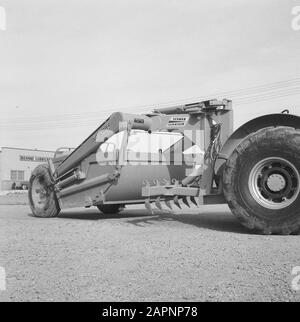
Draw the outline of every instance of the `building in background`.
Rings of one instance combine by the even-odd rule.
[[[49,151],[33,149],[26,149],[7,147],[2,147],[0,154],[0,190],[10,190],[14,188],[22,188],[27,189],[31,173],[35,167],[39,164],[45,163],[50,158],[54,158],[54,151]]]

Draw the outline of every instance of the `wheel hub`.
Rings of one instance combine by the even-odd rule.
[[[286,187],[286,181],[283,175],[279,174],[273,174],[269,176],[267,180],[267,185],[269,189],[273,192],[278,192],[282,190]]]
[[[252,196],[259,204],[266,208],[273,209],[282,209],[287,207],[293,203],[298,196],[300,191],[300,177],[299,172],[295,166],[285,159],[279,158],[268,158],[261,161],[254,166],[249,177],[249,189]]]

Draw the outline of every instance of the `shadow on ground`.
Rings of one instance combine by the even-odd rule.
[[[85,220],[101,220],[118,219],[136,217],[146,216],[148,214],[143,214],[143,211],[139,212],[138,211],[134,213],[133,212],[123,211],[117,214],[104,214],[97,210],[89,211],[80,211],[76,210],[74,211],[63,211],[59,214],[58,218],[64,219]]]
[[[60,214],[58,218],[64,219],[85,220],[100,220],[119,219],[123,221],[127,219],[125,222],[142,228],[148,225],[154,225],[158,223],[173,222],[174,221],[198,227],[199,228],[208,229],[225,232],[229,232],[243,234],[254,234],[241,225],[236,218],[232,215],[230,211],[211,211],[211,209],[206,212],[204,207],[200,213],[195,212],[191,213],[183,211],[182,212],[162,211],[156,211],[151,215],[146,210],[140,209],[128,209],[118,214],[103,214],[96,210],[80,211],[65,211]]]
[[[169,212],[171,213],[162,213],[156,216],[149,217],[145,218],[139,218],[126,221],[139,227],[143,227],[148,224],[153,224],[156,222],[160,222],[175,221],[194,226],[198,227],[198,228],[214,230],[218,231],[245,234],[252,234],[244,227],[234,218],[232,214],[225,212],[211,212],[207,213],[203,212],[201,214],[175,213]]]

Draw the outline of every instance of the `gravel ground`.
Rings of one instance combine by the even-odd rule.
[[[0,301],[151,301],[300,301],[300,292],[292,291],[291,284],[292,278],[291,271],[294,266],[300,266],[299,236],[263,236],[250,233],[239,224],[231,214],[226,206],[208,206],[195,210],[186,210],[177,213],[163,212],[151,216],[141,207],[133,207],[116,216],[104,216],[95,209],[63,211],[59,218],[43,219],[30,217],[28,206],[2,206],[0,208],[0,266],[5,267],[7,278],[7,291],[0,291]]]

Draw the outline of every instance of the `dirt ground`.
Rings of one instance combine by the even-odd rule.
[[[300,293],[291,289],[292,273],[293,266],[300,266],[299,236],[263,236],[250,233],[237,222],[226,206],[208,206],[197,209],[173,213],[165,211],[149,216],[142,206],[129,209],[116,216],[103,216],[97,209],[64,211],[58,218],[42,219],[31,217],[28,206],[16,206],[0,205],[0,266],[4,267],[6,272],[6,291],[0,291],[0,301],[166,301],[300,301]]]

